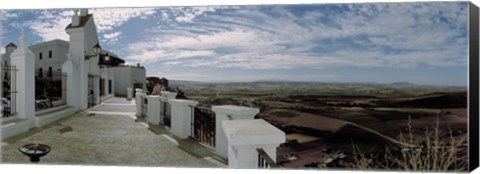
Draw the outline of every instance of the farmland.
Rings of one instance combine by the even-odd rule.
[[[355,168],[353,151],[353,147],[357,147],[374,161],[381,155],[385,155],[385,147],[401,149],[402,144],[400,134],[411,134],[417,139],[422,139],[428,130],[433,130],[438,120],[439,134],[439,139],[446,142],[452,139],[457,143],[462,144],[466,143],[465,137],[467,132],[467,93],[465,87],[448,87],[426,86],[404,83],[382,84],[360,83],[320,83],[298,82],[262,82],[240,83],[179,83],[171,83],[182,90],[189,99],[197,100],[201,103],[211,105],[233,104],[260,108],[260,113],[255,117],[264,119],[284,131],[287,135],[287,142],[279,146],[277,159],[284,167],[291,168],[317,167],[342,168],[346,167]],[[455,155],[460,159],[465,160],[467,147],[461,147]]]

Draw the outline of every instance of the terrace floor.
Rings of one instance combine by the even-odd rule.
[[[52,149],[49,154],[41,158],[40,164],[98,165],[144,166],[169,167],[226,167],[219,157],[215,156],[212,150],[188,139],[179,139],[169,133],[165,127],[148,125],[143,118],[138,118],[134,115],[136,110],[134,101],[129,101],[124,98],[113,98],[93,108],[75,114],[46,126],[32,129],[25,133],[2,141],[1,163],[29,164],[30,160],[17,149],[22,145],[29,143],[40,143],[49,145]]]

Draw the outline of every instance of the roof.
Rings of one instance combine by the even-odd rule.
[[[85,25],[88,21],[92,15],[90,14],[88,14],[88,15],[80,17],[80,22],[78,26],[72,26],[71,22],[66,28],[66,29],[77,28],[81,28],[85,26]]]
[[[30,49],[35,49],[45,47],[56,45],[67,47],[69,47],[69,42],[65,41],[66,40],[55,39],[54,40],[46,41],[48,42],[43,42],[33,45],[29,46]]]
[[[16,47],[18,46],[13,43],[11,41],[8,45],[7,44],[5,48],[12,47],[18,48]]]

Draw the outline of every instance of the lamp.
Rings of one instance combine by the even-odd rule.
[[[110,59],[110,57],[108,53],[107,53],[104,58],[104,60],[108,62]]]
[[[98,42],[97,44],[93,46],[93,50],[94,54],[99,54],[102,48],[101,47]]]
[[[100,47],[99,43],[96,44],[90,49],[93,54],[91,55],[87,55],[88,52],[86,50],[85,59],[86,60],[87,60],[93,57],[95,57],[99,54],[101,50],[101,45]]]

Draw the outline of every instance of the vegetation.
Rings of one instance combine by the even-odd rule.
[[[411,124],[411,119],[409,119],[407,136],[400,132],[399,137],[399,141],[405,143],[414,145],[413,147],[402,145],[398,147],[385,147],[383,158],[378,158],[375,161],[372,157],[368,157],[356,146],[352,144],[354,161],[351,167],[357,169],[398,169],[408,171],[432,171],[436,172],[457,171],[466,171],[468,167],[467,161],[457,154],[466,138],[464,137],[459,140],[454,140],[451,130],[448,135],[450,139],[448,142],[441,140],[441,130],[439,126],[439,122],[438,118],[432,132],[427,127],[423,137],[415,137]]]

